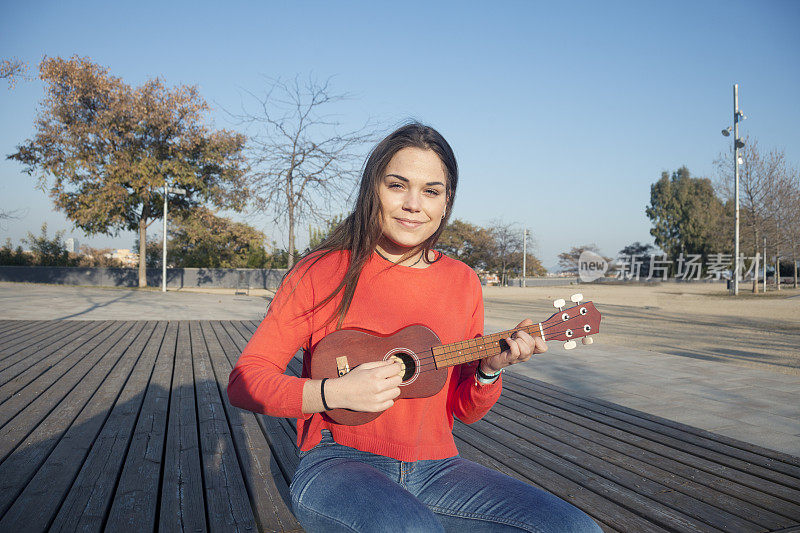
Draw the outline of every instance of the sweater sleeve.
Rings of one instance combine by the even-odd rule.
[[[294,272],[284,280],[271,303],[265,317],[244,349],[230,375],[227,390],[231,404],[244,409],[272,416],[304,419],[308,419],[311,415],[302,412],[302,397],[304,384],[308,379],[284,374],[288,363],[298,350],[309,345],[313,324],[309,310],[314,305],[313,290],[308,274]]]
[[[463,422],[469,424],[479,420],[487,413],[501,395],[502,389],[502,375],[493,384],[479,384],[475,377],[480,360],[455,366],[453,373],[453,378],[458,380],[454,401],[452,405],[454,415]],[[473,281],[473,292],[474,304],[469,333],[469,338],[475,338],[483,335],[484,309],[481,286],[479,281],[475,275]]]

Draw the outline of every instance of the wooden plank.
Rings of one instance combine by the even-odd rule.
[[[146,392],[129,448],[124,459],[124,465],[113,496],[111,507],[105,526],[106,531],[155,531],[157,525],[160,496],[160,487],[166,432],[176,348],[178,324],[174,322],[167,322],[165,333]]]
[[[155,322],[137,324],[133,329],[137,334],[102,380],[96,390],[92,391],[93,383],[84,382],[89,391],[75,390],[70,396],[85,396],[76,403],[85,403],[73,422],[0,521],[0,530],[9,531],[28,529],[34,531],[43,531],[50,528],[50,523],[55,516],[108,418],[113,406],[119,398],[134,368],[142,359],[143,351],[154,330]],[[102,479],[102,470],[88,473],[94,481]],[[144,370],[149,373],[152,363],[152,358],[143,362]],[[112,486],[118,470],[114,468]],[[103,450],[104,461],[109,453]],[[122,448],[127,447],[127,442],[123,441]],[[105,512],[102,508],[101,520]]]
[[[234,333],[239,343],[235,343],[225,326],[229,325],[214,321],[211,325],[214,337],[204,328],[213,366],[219,388],[222,392],[223,404],[229,421],[234,442],[250,497],[254,513],[260,530],[273,531],[290,531],[299,530],[300,526],[292,512],[288,484],[266,439],[257,422],[253,413],[233,407],[230,403],[225,392],[232,367],[242,350],[244,342],[238,335]]]
[[[0,438],[4,459],[0,467],[0,513],[4,513],[50,454],[120,359],[144,324],[124,323],[120,329],[122,333],[114,344],[88,358],[87,363],[92,367],[73,376],[47,391],[0,431]]]
[[[170,401],[166,446],[162,476],[161,500],[158,527],[159,531],[199,531],[208,529],[205,504],[203,497],[203,485],[198,436],[197,418],[190,346],[188,321],[180,321],[177,340],[175,364]]]
[[[144,398],[148,382],[153,374],[155,361],[164,338],[166,322],[150,322],[139,336],[142,337],[152,331],[142,352],[100,432],[51,525],[48,531],[102,530],[123,463]]]
[[[621,413],[625,413],[654,422],[661,426],[673,428],[682,432],[694,435],[715,443],[720,443],[756,455],[745,455],[740,458],[749,461],[753,459],[770,468],[779,469],[783,472],[796,477],[800,471],[800,457],[795,456],[746,442],[654,415],[629,408],[596,398],[583,398],[599,405],[612,409]],[[530,381],[530,387],[538,387],[569,395],[574,395],[567,390],[548,383],[532,379],[525,376],[515,375],[523,382]],[[791,468],[786,468],[787,464]]]
[[[45,335],[40,338],[35,338],[24,347],[16,348],[6,351],[0,347],[0,354],[3,358],[0,362],[0,384],[8,380],[2,376],[5,376],[9,368],[23,361],[30,356],[44,353],[51,353],[55,350],[54,346],[62,346],[68,342],[68,339],[74,338],[80,331],[93,326],[93,323],[79,323],[73,322],[67,324],[67,328],[57,330],[56,335]]]
[[[510,449],[519,449],[522,454],[546,469],[591,491],[597,495],[587,506],[581,508],[596,514],[611,501],[644,518],[648,522],[664,528],[679,531],[715,531],[719,530],[681,512],[626,487],[613,478],[609,479],[587,468],[575,461],[575,456],[562,457],[552,451],[545,445],[531,443],[517,437],[505,429],[495,425],[484,419],[469,426],[470,430],[477,432],[483,440],[496,442]],[[563,499],[564,487],[556,486],[546,488]]]
[[[48,439],[53,438],[57,440],[77,414],[79,405],[74,398],[68,405],[73,410],[65,410],[61,402],[79,385],[78,392],[95,390],[89,386],[97,383],[127,347],[135,336],[134,323],[123,323],[102,342],[95,344],[91,350],[87,351],[88,344],[77,352],[82,358],[63,375],[52,370],[57,370],[60,365],[55,366],[5,403],[0,411],[0,418],[6,423],[0,430],[0,461],[5,461],[11,452],[35,429],[39,430],[39,423],[46,419],[50,419],[52,423],[59,422],[54,426],[47,424],[55,432],[47,435]],[[78,395],[77,398],[84,400],[89,399]]]
[[[696,444],[691,436],[687,436],[688,441],[681,440],[682,434],[673,428],[661,428],[654,422],[641,419],[637,420],[634,415],[613,413],[610,409],[598,407],[590,402],[574,398],[563,398],[557,393],[542,393],[537,390],[525,389],[522,393],[530,398],[539,400],[545,404],[564,409],[586,418],[629,433],[644,439],[640,445],[650,450],[700,468],[705,471],[745,485],[757,490],[777,496],[789,502],[800,502],[800,490],[795,489],[797,479],[782,473],[771,470],[767,467],[750,463],[727,455],[719,450],[715,450]]]
[[[51,359],[41,365],[20,374],[0,387],[3,392],[0,402],[0,426],[4,426],[22,410],[45,395],[57,382],[74,384],[92,363],[85,359],[98,354],[98,346],[101,351],[113,345],[124,332],[114,328],[111,322],[105,322],[101,333],[91,337],[64,356],[53,355]]]
[[[81,328],[36,352],[36,347],[32,347],[33,353],[28,354],[26,350],[8,359],[9,364],[0,374],[0,403],[20,390],[78,348],[101,333],[106,326],[101,323],[86,323],[90,327]]]
[[[628,507],[638,514],[646,515],[647,510],[653,508],[655,502],[673,510],[683,516],[701,521],[718,529],[730,528],[740,531],[747,531],[759,529],[757,524],[724,510],[697,499],[690,495],[643,476],[640,472],[628,470],[608,461],[602,454],[598,457],[581,449],[577,437],[573,435],[569,438],[559,434],[564,441],[552,437],[544,432],[532,429],[521,424],[512,418],[504,417],[496,412],[492,411],[482,419],[509,434],[510,445],[535,446],[530,448],[532,455],[539,455],[539,449],[545,450],[589,472],[588,477],[594,475],[605,479],[638,497],[631,500],[632,504],[641,497],[642,507]]]
[[[43,321],[36,330],[22,332],[18,330],[13,331],[12,335],[0,336],[0,353],[5,360],[6,354],[12,355],[18,351],[37,343],[47,342],[47,339],[52,339],[62,335],[81,326],[81,324],[71,321],[63,321],[57,322]]]
[[[209,529],[214,531],[227,530],[234,531],[251,530],[255,528],[255,521],[235,451],[227,420],[213,371],[201,323],[196,320],[189,323],[190,329],[191,349],[198,414],[198,424],[203,472],[203,477]]]
[[[257,415],[258,422],[268,440],[279,465],[289,484],[299,463],[299,453],[296,443],[296,421],[262,415]],[[236,321],[229,324],[234,328],[228,331],[235,331],[239,333],[242,344],[242,349],[251,336],[258,324],[251,322]],[[286,374],[300,376],[300,360],[295,356],[287,367]]]
[[[0,337],[0,350],[1,350],[25,337],[27,335],[41,331],[47,328],[49,320],[12,320]]]
[[[540,411],[536,404],[532,405],[517,401],[518,393],[507,388],[498,403],[492,408],[492,412],[510,419],[521,421],[525,425],[609,462],[663,484],[671,490],[682,492],[720,507],[758,524],[771,529],[781,527],[787,523],[785,518],[770,510],[773,504],[781,504],[765,494],[759,506],[747,499],[754,491],[704,473],[666,457],[658,456],[638,447],[591,430],[573,421],[569,414],[562,419],[559,412]],[[726,492],[719,492],[720,485],[726,485]],[[739,497],[730,496],[731,492]]]
[[[6,353],[11,348],[32,335],[37,335],[47,331],[50,326],[46,321],[18,321],[18,327],[13,327],[0,337],[0,352]]]
[[[663,532],[673,529],[660,527],[619,505],[614,497],[600,496],[585,486],[585,480],[578,482],[563,476],[525,454],[517,447],[510,448],[474,430],[473,426],[481,422],[477,422],[469,426],[459,423],[454,426],[454,435],[459,439],[482,451],[528,479],[535,479],[541,488],[574,505],[588,514],[617,530],[641,533],[652,532]]]
[[[462,439],[456,437],[455,441],[460,456],[466,459],[492,469],[537,488],[544,490],[533,480],[529,479],[508,467]],[[604,523],[596,516],[588,515],[598,523],[605,533],[616,533],[617,530]],[[455,424],[461,424],[457,420]]]
[[[18,329],[18,328],[36,321],[13,319],[4,319],[0,321],[0,336],[10,331]]]

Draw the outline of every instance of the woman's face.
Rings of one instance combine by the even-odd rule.
[[[447,206],[446,173],[445,168],[435,151],[416,148],[403,148],[394,155],[387,166],[382,180],[378,186],[381,214],[381,224],[383,235],[381,246],[385,251],[393,255],[403,255],[409,248],[419,245],[435,233],[442,221]]]

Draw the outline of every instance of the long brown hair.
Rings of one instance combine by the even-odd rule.
[[[434,151],[446,169],[446,189],[447,201],[444,217],[435,233],[404,255],[403,260],[421,251],[423,260],[430,264],[429,253],[439,238],[451,214],[458,181],[458,167],[453,150],[441,134],[431,127],[413,121],[397,129],[377,144],[370,153],[363,170],[358,194],[353,212],[321,243],[305,255],[294,268],[302,266],[306,271],[328,254],[337,251],[349,251],[348,267],[339,285],[325,298],[308,311],[310,312],[322,307],[343,291],[343,297],[330,321],[338,315],[337,328],[341,327],[351,303],[360,274],[374,250],[382,234],[378,188],[386,168],[396,153],[405,148],[416,148]]]

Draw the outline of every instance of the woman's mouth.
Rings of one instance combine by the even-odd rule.
[[[396,218],[395,220],[403,226],[410,229],[415,229],[424,224],[424,221],[419,221],[406,219]]]

